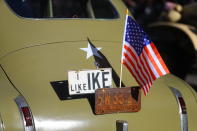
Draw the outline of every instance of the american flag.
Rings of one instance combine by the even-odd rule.
[[[151,40],[149,39],[147,35],[143,30],[132,18],[132,17],[127,15],[125,25],[125,30],[124,34],[123,43],[122,60],[121,61],[127,68],[134,77],[138,83],[143,89],[145,96],[148,92],[155,79],[159,78],[159,77],[169,73],[169,71],[161,57],[155,46]]]

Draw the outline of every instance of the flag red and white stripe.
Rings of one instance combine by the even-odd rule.
[[[161,57],[154,44],[149,39],[147,35],[142,29],[131,17],[132,16],[127,16],[125,24],[125,32],[123,42],[122,60],[121,61],[127,68],[134,77],[138,83],[143,89],[145,96],[148,92],[155,79],[159,78],[159,77],[169,73],[169,71]]]

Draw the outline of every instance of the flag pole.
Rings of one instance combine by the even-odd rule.
[[[122,61],[122,56],[121,58],[121,66],[120,75],[120,79],[119,88],[121,88],[121,85],[122,81],[121,83],[122,79],[122,64],[123,66]]]
[[[121,88],[122,84],[121,86],[122,82],[122,76],[123,62],[122,64],[123,54],[124,43],[125,39],[124,41],[125,37],[126,28],[127,22],[128,10],[127,8],[126,13],[125,24],[123,37],[122,46],[121,60],[121,64],[120,75],[120,79],[119,88]]]

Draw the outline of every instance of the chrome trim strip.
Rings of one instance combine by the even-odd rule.
[[[123,120],[117,120],[116,123],[116,131],[128,131],[128,122]]]
[[[28,105],[23,96],[19,96],[15,98],[15,101],[19,109],[22,119],[24,127],[24,131],[35,131],[35,125],[33,120],[33,116],[31,111]],[[29,108],[30,114],[32,118],[32,126],[25,126],[26,122],[25,124],[25,119],[23,115],[23,113],[21,109],[21,107],[28,107]]]
[[[181,131],[188,131],[188,118],[187,114],[182,114],[180,115],[181,123]]]
[[[180,121],[181,131],[188,131],[188,117],[186,109],[186,107],[183,97],[181,93],[178,89],[170,87],[170,88],[176,99],[177,103],[179,107]]]
[[[4,131],[5,130],[3,121],[0,113],[0,131]]]

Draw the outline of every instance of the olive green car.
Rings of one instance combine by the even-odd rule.
[[[96,57],[101,59],[107,63],[103,67],[112,69],[112,86],[116,88],[119,82],[120,62],[126,7],[120,0],[58,0],[37,1],[19,0],[0,0],[0,41],[1,39],[0,48],[0,131],[117,131],[196,131],[197,127],[197,94],[187,83],[171,74],[167,75],[155,80],[147,96],[141,95],[141,107],[140,111],[131,113],[127,112],[96,115],[91,101],[94,99],[94,94],[88,95],[68,95],[68,80],[73,79],[67,74],[72,70],[76,71],[83,70],[93,70],[98,68],[100,63],[94,58]],[[138,85],[127,69],[123,66],[123,75],[122,82],[127,87],[136,87]],[[86,50],[91,49],[98,49],[91,54]],[[71,13],[66,15],[64,8],[68,6],[67,11]],[[65,6],[64,2],[68,2]],[[104,77],[104,81],[108,78]]]

